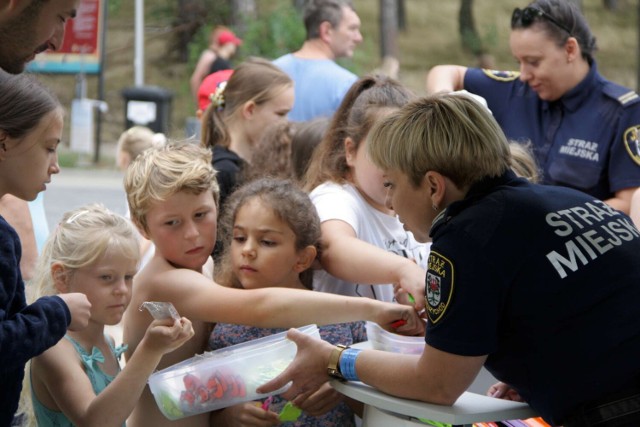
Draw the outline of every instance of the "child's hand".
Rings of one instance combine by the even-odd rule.
[[[419,316],[414,307],[395,303],[383,303],[383,309],[377,313],[375,321],[382,327],[387,330],[393,332],[400,333],[404,335],[424,335],[424,322]]]
[[[320,387],[319,389],[309,396],[301,400],[296,400],[295,405],[311,416],[319,416],[324,414],[331,410],[342,401],[343,395],[338,392],[327,382]]]
[[[144,345],[151,350],[160,352],[162,354],[168,353],[178,348],[193,336],[194,332],[191,321],[184,317],[178,320],[168,319],[154,320],[149,326],[145,334],[144,340]]]
[[[414,300],[412,304],[418,312],[419,311],[426,307],[425,306],[424,296],[426,271],[424,270],[414,262],[409,260],[404,267],[398,270],[398,274],[399,276],[397,282],[394,284],[395,296],[399,303],[409,303],[409,299],[408,295],[410,294]]]
[[[507,384],[502,382],[498,382],[490,387],[487,392],[487,396],[508,400],[520,402],[524,402],[524,401],[516,390],[512,388]]]
[[[269,427],[280,424],[278,414],[261,408],[260,402],[247,402],[228,407],[212,415],[212,425],[223,425],[227,427]]]
[[[68,330],[73,331],[78,331],[84,329],[88,324],[91,314],[91,304],[84,293],[63,293],[57,295],[66,303],[71,315],[71,321],[68,327]]]

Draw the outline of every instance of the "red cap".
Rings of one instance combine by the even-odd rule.
[[[226,70],[222,70],[208,75],[201,83],[198,90],[198,104],[200,109],[204,112],[211,102],[210,95],[215,93],[216,90],[220,83],[228,81],[233,72],[232,68]]]
[[[237,37],[233,32],[228,30],[224,30],[219,33],[218,38],[218,45],[221,46],[228,43],[232,43],[236,45],[236,46],[240,46],[242,44],[242,40]]]

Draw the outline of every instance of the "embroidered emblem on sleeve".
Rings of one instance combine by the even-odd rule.
[[[431,251],[429,255],[425,291],[425,303],[429,320],[434,324],[441,320],[447,309],[452,298],[454,287],[454,269],[451,261],[437,252]]]
[[[623,137],[623,141],[626,149],[631,158],[636,164],[640,165],[640,125],[636,125],[626,130]]]
[[[514,71],[505,71],[486,69],[482,69],[483,73],[490,78],[494,80],[505,82],[509,82],[515,80],[520,77],[520,72]]]

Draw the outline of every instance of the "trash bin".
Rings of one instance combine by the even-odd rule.
[[[136,125],[146,126],[155,132],[167,134],[169,129],[171,112],[171,104],[173,96],[172,92],[157,86],[137,86],[123,89],[122,92],[125,102],[125,119],[126,129]]]

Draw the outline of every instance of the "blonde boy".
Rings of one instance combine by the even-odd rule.
[[[124,340],[129,346],[128,356],[134,351],[152,319],[147,313],[137,310],[143,301],[171,301],[179,313],[192,321],[195,334],[192,340],[175,351],[164,356],[157,368],[161,369],[203,352],[213,322],[235,323],[263,327],[294,327],[312,323],[325,324],[362,320],[373,320],[385,326],[398,319],[406,319],[406,332],[418,332],[423,326],[412,307],[380,302],[365,298],[351,298],[328,294],[280,288],[241,290],[219,286],[202,270],[213,264],[210,257],[216,238],[218,188],[209,150],[187,143],[171,143],[164,147],[149,149],[136,159],[127,170],[124,182],[132,219],[143,235],[155,244],[156,254],[134,279],[133,298],[125,317]],[[208,413],[170,422],[159,411],[147,387],[129,421],[128,426],[209,426]],[[301,258],[296,260],[294,268],[306,269],[313,260]],[[277,423],[276,415],[265,411],[265,419]]]

